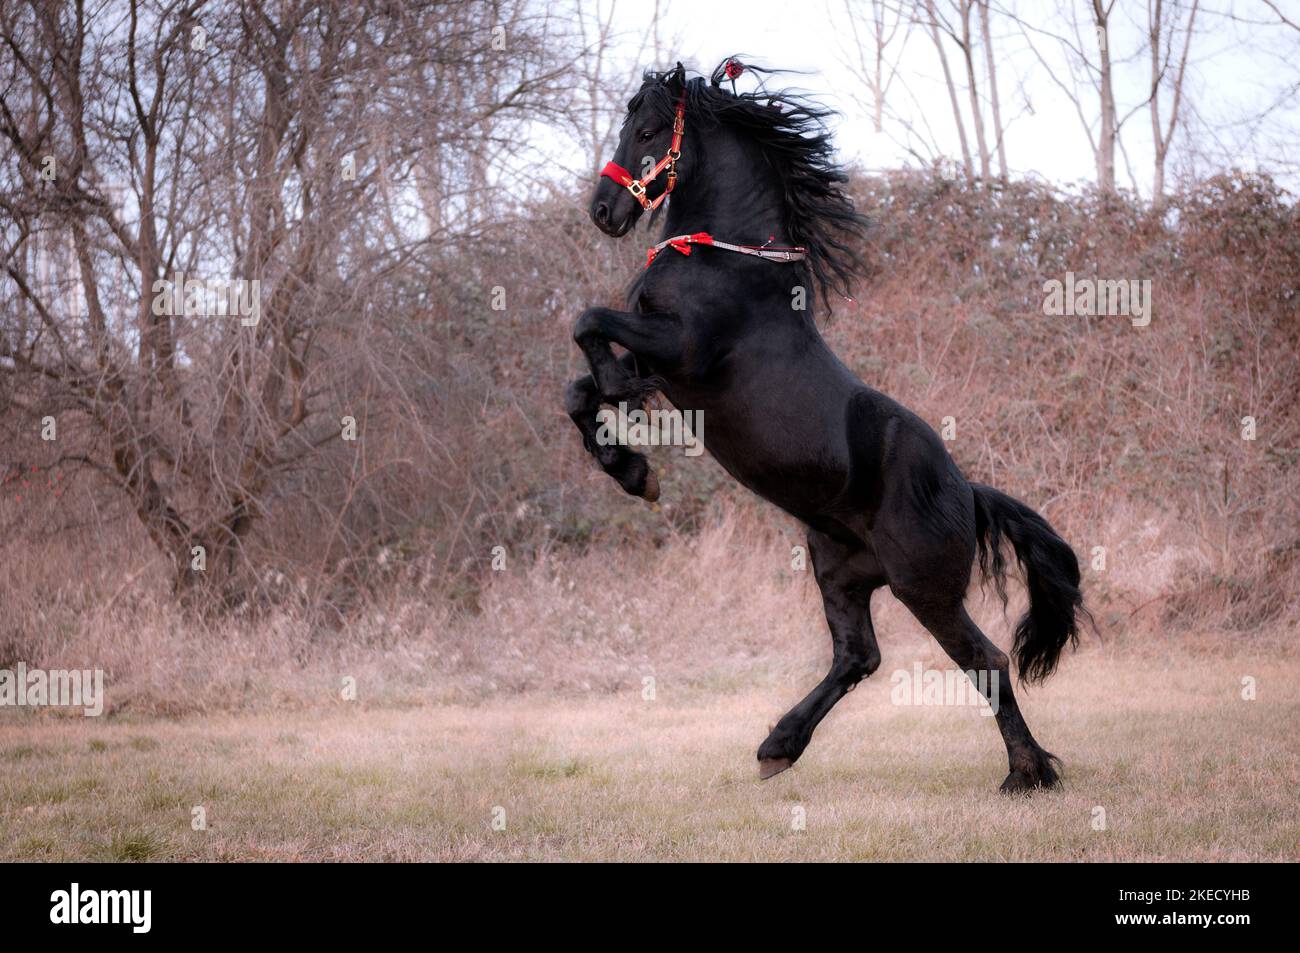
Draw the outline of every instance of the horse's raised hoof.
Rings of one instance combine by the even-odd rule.
[[[654,503],[659,499],[660,493],[660,486],[657,476],[652,468],[647,468],[642,497],[647,503]]]
[[[779,774],[790,768],[793,762],[789,758],[782,757],[778,758],[764,758],[759,760],[759,776],[760,780],[766,780]]]
[[[659,481],[654,471],[650,466],[644,454],[628,451],[622,447],[618,447],[619,453],[613,461],[604,465],[607,472],[616,479],[625,492],[630,495],[640,497],[650,503],[656,502],[660,494]]]

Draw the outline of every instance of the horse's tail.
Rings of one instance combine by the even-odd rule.
[[[984,577],[992,579],[1005,606],[1006,602],[1006,563],[1001,546],[1004,538],[1009,540],[1024,571],[1030,606],[1015,628],[1013,652],[1022,681],[1041,682],[1053,673],[1066,643],[1077,644],[1079,618],[1087,616],[1080,588],[1080,569],[1075,553],[1041,515],[1008,495],[984,485],[973,484],[979,566]]]

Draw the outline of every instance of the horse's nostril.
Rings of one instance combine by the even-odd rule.
[[[602,202],[597,205],[595,211],[595,218],[599,225],[609,225],[610,211],[608,204]]]

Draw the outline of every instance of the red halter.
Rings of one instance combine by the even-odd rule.
[[[670,147],[667,153],[644,178],[637,180],[625,169],[611,161],[602,170],[599,176],[608,178],[627,189],[646,211],[654,211],[674,188],[677,177],[675,166],[681,155],[680,151],[684,128],[685,94],[677,105],[673,128],[673,135]],[[658,197],[651,202],[646,193],[646,187],[656,179],[666,168],[667,172],[666,188]]]
[[[625,169],[611,161],[601,171],[600,176],[609,178],[629,191],[645,210],[654,211],[674,188],[677,177],[675,166],[681,155],[680,151],[684,128],[685,92],[677,105],[670,148],[667,153],[644,178],[637,180]],[[691,235],[676,236],[659,243],[649,250],[646,265],[647,269],[660,251],[667,247],[671,247],[684,255],[690,255],[692,245],[707,245],[771,261],[790,262],[803,260],[807,255],[807,249],[801,246],[783,247],[740,245],[717,240],[707,233],[699,232]],[[653,202],[648,198],[645,188],[667,169],[666,188]],[[733,79],[741,73],[740,64],[727,60],[727,77]]]

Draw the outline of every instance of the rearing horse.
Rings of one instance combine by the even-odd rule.
[[[803,522],[833,644],[833,662],[825,678],[778,723],[757,751],[761,779],[791,767],[830,708],[882,662],[870,614],[871,594],[886,584],[993,705],[1010,764],[1002,791],[1017,792],[1056,785],[1055,758],[1034,740],[1013,696],[1008,657],[972,622],[963,605],[975,558],[1005,600],[1004,540],[1009,541],[1024,572],[1030,607],[1015,629],[1013,652],[1022,681],[1038,681],[1053,673],[1065,644],[1075,641],[1083,609],[1077,556],[1038,513],[1000,491],[967,481],[933,430],[913,412],[864,384],[832,353],[800,298],[847,292],[860,267],[850,249],[865,235],[865,222],[842,189],[847,177],[834,161],[824,110],[793,94],[737,94],[720,86],[747,67],[728,59],[709,78],[687,78],[684,68],[649,74],[628,107],[617,151],[596,185],[589,215],[609,236],[624,236],[646,210],[656,215],[669,192],[662,240],[629,291],[627,311],[592,307],[579,316],[573,334],[592,371],[569,386],[565,404],[589,451],[626,492],[654,501],[659,485],[643,454],[597,440],[601,403],[635,405],[656,389],[677,407],[707,416],[707,449],[735,479]],[[628,352],[616,358],[611,341]]]

